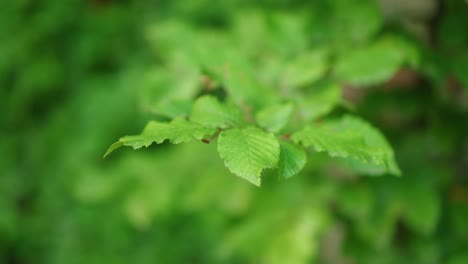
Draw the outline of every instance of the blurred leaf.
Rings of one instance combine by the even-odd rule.
[[[272,13],[270,18],[271,30],[271,38],[267,44],[273,45],[272,50],[273,54],[279,54],[285,56],[298,56],[306,50],[308,43],[307,34],[307,30],[305,26],[305,18],[299,13],[294,14],[283,12]]]
[[[153,108],[152,106],[152,111],[153,113],[162,115],[167,117],[174,118],[183,117],[187,117],[191,111],[193,102],[190,100],[161,100],[161,101],[157,103]]]
[[[233,14],[233,34],[235,37],[235,39],[243,50],[249,54],[255,54],[259,52],[264,51],[265,47],[271,43],[267,40],[270,38],[270,34],[266,19],[264,14],[258,10],[254,9],[253,10],[245,9]]]
[[[331,83],[329,84],[319,85],[311,87],[298,100],[298,103],[301,115],[303,116],[305,120],[313,120],[325,115],[332,111],[335,106],[342,102],[341,93],[341,87],[336,83]]]
[[[288,63],[287,64],[281,79],[281,85],[288,87],[295,88],[302,87],[315,81],[316,81],[322,77],[327,69],[327,57],[328,53],[327,50],[313,50],[306,52],[302,53],[297,57]]]
[[[338,194],[339,207],[342,212],[348,217],[356,221],[361,222],[365,222],[370,218],[375,207],[376,202],[371,189],[369,185],[363,182],[359,182],[359,184],[349,185],[345,185],[340,190]]]
[[[438,41],[446,48],[452,51],[461,50],[465,49],[468,42],[468,29],[464,26],[459,26],[468,24],[468,19],[466,15],[466,1],[450,0],[446,0],[444,3],[444,9],[447,15],[441,16],[437,29]]]
[[[453,71],[457,79],[460,81],[463,88],[468,89],[468,52],[466,52],[453,59]]]
[[[393,238],[395,234],[395,230],[397,226],[398,218],[398,208],[396,204],[391,201],[388,203],[377,203],[372,212],[369,218],[364,221],[357,221],[354,227],[361,238],[368,243],[369,249],[375,249],[384,250],[391,247],[391,243]]]
[[[173,118],[188,115],[193,99],[199,91],[201,83],[201,75],[198,66],[188,58],[178,53],[177,56],[173,56],[168,67],[157,67],[147,70],[143,79],[139,84],[142,88],[140,93],[142,106],[154,113]]]
[[[276,105],[263,109],[256,114],[256,118],[259,125],[271,132],[276,133],[280,132],[287,124],[289,121],[293,111],[293,105],[289,103],[288,104]]]
[[[404,57],[400,49],[395,45],[379,42],[370,46],[354,50],[342,55],[337,64],[335,70],[336,76],[341,80],[358,87],[363,87],[382,83],[390,79],[396,72],[404,62]]]
[[[440,216],[440,201],[436,193],[423,182],[416,182],[413,184],[406,182],[400,189],[403,194],[403,199],[402,203],[403,211],[403,218],[412,229],[424,235],[430,235],[435,229],[438,223]]]
[[[255,78],[255,73],[252,69],[252,65],[245,61],[238,59],[234,59],[225,65],[222,77],[225,88],[233,99],[238,105],[244,106],[249,105],[255,108],[261,108],[271,104],[278,100],[274,90],[266,87]],[[242,56],[241,54],[236,56]]]
[[[338,41],[360,43],[367,41],[382,27],[384,21],[376,1],[344,0],[333,1],[335,21],[334,19],[332,26],[336,27],[334,32]]]
[[[192,111],[190,115],[190,120],[192,121],[208,127],[219,128],[235,127],[240,125],[242,122],[242,116],[240,110],[234,106],[221,103],[219,100],[212,96],[202,96],[196,100],[193,106]]]
[[[468,237],[468,226],[465,224],[468,220],[468,204],[466,203],[453,203],[450,207],[450,225],[455,227],[453,228],[457,230],[456,237],[461,237],[465,239]]]
[[[316,238],[322,229],[324,225],[323,213],[319,210],[309,210],[305,209],[303,212],[299,212],[296,218],[290,220],[290,222],[282,227],[276,234],[269,239],[269,247],[263,257],[265,263],[280,264],[287,262],[293,264],[302,264],[309,263],[312,258],[318,254],[318,244]]]
[[[448,264],[463,264],[468,262],[468,254],[464,253],[461,253],[463,254],[453,256],[449,258]]]

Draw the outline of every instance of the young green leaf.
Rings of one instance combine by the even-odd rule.
[[[413,230],[425,235],[430,235],[436,228],[440,218],[441,210],[440,198],[435,194],[433,189],[429,185],[424,182],[417,182],[405,182],[406,184],[398,189],[400,193],[402,216],[402,220]]]
[[[298,55],[300,56],[288,63],[282,77],[282,85],[292,88],[298,88],[318,80],[324,75],[327,69],[327,55],[328,55],[326,50],[314,50]]]
[[[159,115],[160,115],[171,118],[183,117],[187,117],[191,110],[192,106],[192,101],[188,100],[161,100],[161,101],[157,103],[153,106],[150,108],[152,113]]]
[[[289,120],[293,111],[293,104],[283,104],[281,105],[275,105],[264,109],[258,112],[256,116],[257,121],[259,125],[271,132],[277,133],[285,127]]]
[[[468,89],[468,52],[464,52],[466,53],[461,54],[455,58],[452,59],[452,66],[453,72],[457,79],[461,82],[461,86],[466,89]]]
[[[246,128],[237,128],[224,131],[219,135],[218,151],[226,166],[231,172],[241,177],[258,186],[260,186],[261,182],[260,176],[263,169],[268,168],[273,168],[277,167],[280,153],[280,149],[278,141],[275,136],[255,127],[248,127]]]
[[[198,68],[186,58],[181,55],[172,57],[171,60],[166,67],[161,67],[149,68],[141,81],[141,85],[140,99],[144,108],[156,114],[172,118],[184,116],[185,118],[190,112],[194,96],[199,92],[200,80],[200,72]],[[184,78],[179,78],[180,72],[184,72]]]
[[[299,111],[302,116],[305,120],[312,120],[316,119],[321,116],[328,114],[337,105],[342,101],[341,96],[341,87],[336,83],[331,83],[322,85],[315,87],[311,87],[299,100],[298,105]]]
[[[382,83],[390,79],[405,61],[405,56],[400,48],[390,43],[381,42],[368,47],[355,50],[343,55],[338,62],[335,71],[338,78],[353,85],[360,86],[367,86]]]
[[[285,179],[289,178],[295,175],[302,170],[306,163],[307,159],[305,150],[301,147],[295,144],[285,141],[280,141],[280,157],[278,166],[279,174],[280,178]]]
[[[242,59],[237,54],[237,58],[233,58],[229,63],[227,63],[223,72],[222,81],[225,88],[232,99],[239,105],[249,105],[256,109],[263,107],[277,101],[279,96],[272,89],[260,82],[257,78],[257,72],[255,67],[249,62]]]
[[[219,128],[224,128],[237,126],[242,123],[242,116],[240,110],[234,106],[221,103],[218,99],[212,96],[207,95],[199,98],[195,101],[190,117],[190,120],[208,127]]]
[[[384,21],[379,7],[377,1],[346,0],[348,1],[331,1],[330,3],[333,7],[334,11],[333,14],[335,22],[330,25],[332,27],[326,29],[328,34],[333,36],[336,40],[342,42],[338,44],[344,45],[351,43],[362,43],[372,38],[372,36],[376,34],[383,25]]]
[[[210,128],[179,118],[178,118],[169,123],[166,123],[154,121],[149,122],[141,134],[137,135],[127,136],[122,137],[116,142],[110,146],[104,156],[105,157],[118,148],[124,146],[129,146],[135,149],[138,149],[142,147],[147,147],[154,142],[159,144],[168,139],[171,143],[176,144],[188,142],[194,139],[200,140],[213,135],[218,131],[214,128]]]
[[[297,143],[301,143],[306,147],[311,147],[319,152],[326,152],[333,157],[350,158],[363,163],[370,164],[381,167],[386,172],[399,175],[400,171],[394,158],[394,154],[392,149],[384,137],[378,130],[359,118],[347,115],[340,119],[325,122],[321,124],[311,125],[292,135],[292,140]]]

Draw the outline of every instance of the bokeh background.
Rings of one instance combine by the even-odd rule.
[[[123,1],[101,0],[6,0],[0,2],[0,263],[10,264],[203,263],[322,263],[326,264],[433,263],[466,264],[468,260],[468,7],[463,0],[374,0],[269,0],[259,1],[159,0]],[[261,189],[229,173],[216,153],[215,144],[157,145],[138,151],[122,149],[103,160],[102,155],[110,144],[123,135],[139,133],[147,121],[174,114],[170,106],[175,102],[183,104],[197,96],[201,77],[180,54],[195,49],[208,65],[218,58],[213,43],[230,45],[259,62],[254,73],[274,83],[286,57],[299,57],[311,49],[326,49],[326,61],[297,73],[340,81],[340,105],[333,111],[353,111],[381,129],[391,143],[403,173],[401,178],[388,175],[375,177],[356,172],[327,157],[313,154],[304,172],[289,180],[280,181],[266,173]],[[330,95],[322,95],[310,105],[328,100]],[[363,52],[348,57],[355,49]]]

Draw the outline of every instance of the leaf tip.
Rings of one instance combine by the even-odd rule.
[[[258,176],[257,180],[252,181],[248,180],[250,182],[256,186],[257,187],[261,187],[261,178],[259,177]]]
[[[124,145],[123,142],[119,141],[116,142],[111,145],[103,156],[103,158],[105,158],[115,150],[123,146]]]

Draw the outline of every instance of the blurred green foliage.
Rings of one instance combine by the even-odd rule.
[[[2,1],[0,14],[0,263],[339,263],[441,263],[458,264],[467,262],[468,232],[468,25],[465,0],[446,0],[430,27],[431,39],[424,41],[412,36],[404,27],[385,18],[375,1],[350,0],[318,1],[284,0],[245,1],[241,0],[217,1],[200,0],[180,1],[43,0]],[[305,116],[312,120],[325,115],[334,116],[350,111],[370,121],[386,135],[393,147],[403,177],[371,177],[368,170],[350,162],[330,159],[319,153],[312,153],[304,170],[289,180],[279,180],[267,170],[261,189],[230,174],[217,155],[215,145],[195,142],[177,146],[162,144],[137,152],[120,150],[105,160],[101,158],[106,148],[122,134],[137,134],[148,120],[161,120],[187,113],[193,99],[203,92],[201,74],[210,76],[213,86],[228,85],[215,91],[220,98],[233,89],[255,107],[268,106],[270,84],[283,90],[284,94],[297,94]],[[233,71],[255,77],[254,84],[247,78],[220,79],[215,68],[226,61],[233,62]]]

